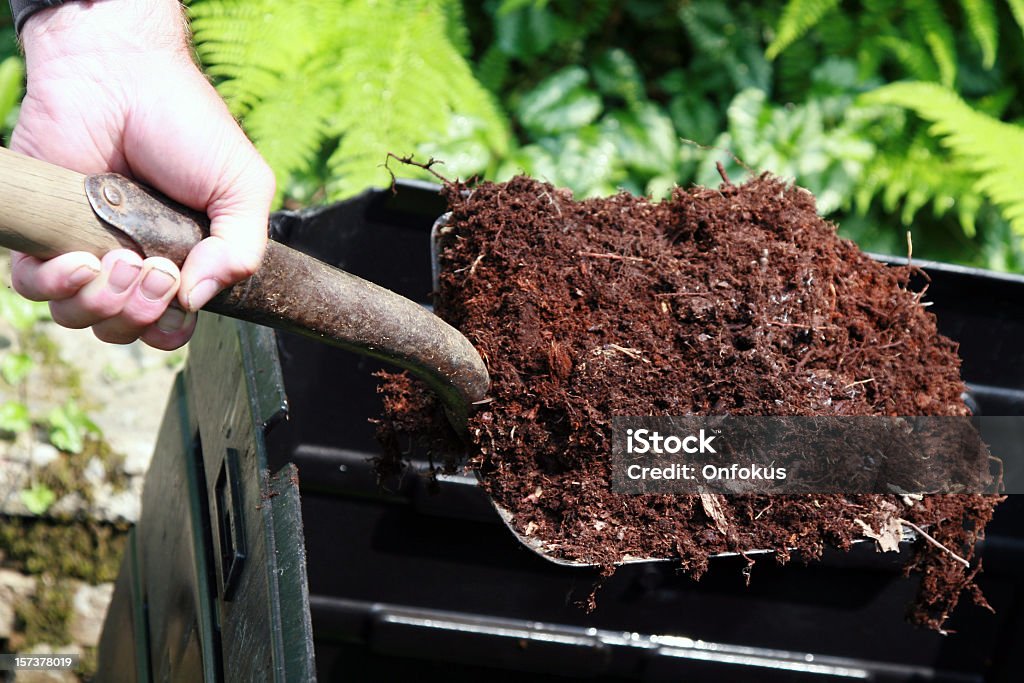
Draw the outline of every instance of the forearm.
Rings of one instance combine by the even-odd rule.
[[[113,62],[155,52],[179,54],[188,60],[190,54],[186,23],[179,0],[89,0],[85,1],[71,1],[37,11],[30,16],[22,27],[20,36],[25,48],[27,67],[30,76],[34,70],[70,56],[107,59]]]
[[[50,302],[55,321],[70,327],[91,327],[101,340],[124,344],[138,338],[159,348],[173,349],[187,341],[196,317],[181,310],[200,310],[221,288],[246,278],[258,268],[266,243],[267,217],[274,190],[273,174],[192,59],[182,7],[177,0],[68,0],[59,6],[38,11],[23,24],[21,34],[27,61],[27,88],[11,143],[12,149],[85,174],[115,172],[130,176],[209,216],[211,234],[191,251],[180,271],[170,262],[141,261],[133,252],[110,251],[102,261],[78,251],[43,262],[21,256],[12,271],[19,293]],[[160,271],[169,287],[156,297],[147,285],[147,276]],[[84,266],[98,274],[87,284],[71,282],[71,275]],[[127,267],[137,274],[126,290],[117,280]],[[167,308],[175,298],[181,308]]]

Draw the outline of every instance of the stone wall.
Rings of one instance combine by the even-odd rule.
[[[0,368],[6,355],[21,354],[33,358],[31,372],[13,384],[0,378],[0,410],[9,403],[25,406],[32,426],[16,433],[0,431],[0,653],[82,653],[82,672],[21,672],[17,681],[89,681],[126,534],[139,517],[142,486],[174,375],[183,363],[184,351],[165,353],[138,344],[115,346],[101,343],[87,330],[66,330],[42,319],[27,329],[16,329],[0,305]],[[56,447],[68,445],[52,435],[51,410],[70,405],[98,429],[84,428],[82,447],[78,453]]]

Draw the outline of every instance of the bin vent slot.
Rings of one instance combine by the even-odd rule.
[[[239,452],[233,448],[227,448],[215,485],[215,516],[218,534],[219,552],[220,584],[222,600],[229,601],[239,578],[246,555],[243,514],[238,484],[239,480]]]

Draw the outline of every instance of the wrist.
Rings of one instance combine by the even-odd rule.
[[[170,54],[190,59],[186,23],[178,0],[91,0],[86,2],[73,1],[37,12],[24,25],[21,36],[25,51],[28,76],[51,65],[92,58],[122,60],[157,54]]]

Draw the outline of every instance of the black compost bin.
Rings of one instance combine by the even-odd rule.
[[[911,627],[902,620],[917,584],[900,576],[903,558],[861,544],[849,553],[828,552],[821,562],[776,567],[768,558],[756,563],[750,588],[744,586],[743,560],[719,558],[699,584],[677,573],[670,563],[627,566],[606,582],[590,615],[575,606],[597,578],[593,571],[555,566],[520,546],[500,522],[471,478],[447,478],[435,491],[416,475],[379,489],[369,460],[378,452],[369,420],[379,413],[373,362],[304,339],[204,314],[170,400],[144,493],[142,517],[132,535],[99,651],[103,680],[258,681],[530,680],[761,681],[817,680],[930,681],[1020,681],[1019,650],[1024,641],[1024,505],[1018,496],[1001,505],[984,544],[982,586],[997,614],[965,603],[948,624],[957,634],[945,636]],[[274,216],[276,238],[414,299],[426,302],[431,288],[428,229],[444,208],[433,186],[408,183],[391,192],[372,192],[316,212]],[[975,409],[990,415],[1024,415],[1024,279],[931,263],[929,292],[943,332],[959,341]]]

